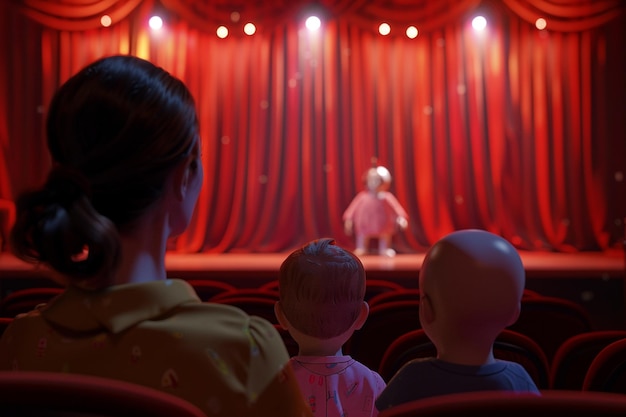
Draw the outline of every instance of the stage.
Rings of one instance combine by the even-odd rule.
[[[589,310],[598,328],[625,328],[626,319],[624,275],[626,269],[623,251],[614,250],[609,252],[554,253],[519,251],[527,273],[527,288],[549,295],[567,298],[580,303]],[[258,254],[254,253],[203,254],[179,254],[169,253],[165,259],[169,278],[225,280],[239,287],[254,287],[277,278],[279,268],[287,253]],[[400,254],[393,258],[368,255],[361,257],[369,279],[384,279],[397,282],[408,288],[416,288],[418,276],[424,253]],[[27,264],[5,252],[0,255],[0,293],[4,294],[14,289],[49,283],[49,273],[43,268]]]
[[[183,254],[169,253],[166,257],[166,266],[169,277],[187,279],[223,279],[234,280],[236,285],[253,286],[276,278],[278,270],[287,253],[260,254],[256,253],[198,254]],[[624,278],[625,267],[624,252],[616,251],[564,253],[519,251],[526,270],[528,280],[543,278],[590,278],[605,279]],[[361,257],[369,278],[394,280],[408,287],[414,287],[425,253],[399,254],[392,258],[388,258],[375,255],[366,255]],[[45,269],[31,265],[19,260],[7,252],[2,252],[0,256],[0,278],[44,278],[49,275]]]

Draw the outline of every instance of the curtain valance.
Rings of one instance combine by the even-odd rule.
[[[107,14],[114,24],[122,20],[141,4],[163,7],[164,11],[174,13],[200,30],[214,31],[216,25],[244,23],[248,21],[261,22],[268,27],[278,25],[317,7],[320,12],[325,13],[332,18],[345,19],[353,23],[374,28],[382,21],[392,24],[414,24],[425,30],[436,28],[456,19],[483,4],[496,6],[502,4],[525,21],[533,24],[541,16],[548,21],[550,30],[567,32],[587,30],[605,23],[624,11],[624,3],[619,0],[504,0],[497,2],[474,0],[437,1],[419,0],[408,2],[404,0],[322,0],[317,2],[281,0],[266,0],[262,2],[211,0],[162,0],[158,2],[151,0],[11,0],[24,14],[48,27],[66,31],[79,31],[101,27],[100,18]]]

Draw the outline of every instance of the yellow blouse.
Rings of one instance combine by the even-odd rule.
[[[201,408],[210,416],[256,416],[287,417],[310,416],[310,412],[302,397],[288,360],[288,354],[280,336],[272,324],[261,318],[248,315],[238,308],[225,305],[201,302],[190,285],[180,279],[114,286],[100,292],[87,292],[72,287],[50,302],[27,314],[18,316],[5,331],[0,342],[0,370],[34,370],[89,374],[119,379],[159,389],[186,399]]]

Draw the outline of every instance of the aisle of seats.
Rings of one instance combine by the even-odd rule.
[[[585,308],[579,304],[569,300],[526,290],[522,300],[522,307],[519,320],[499,335],[494,348],[494,357],[518,362],[523,365],[541,390],[587,390],[626,393],[626,329],[596,330]],[[419,289],[406,288],[395,282],[377,279],[368,281],[366,299],[370,305],[370,314],[364,326],[344,345],[344,351],[367,366],[376,370],[388,381],[399,368],[409,360],[435,355],[434,346],[422,330],[419,321]],[[239,288],[223,281],[198,279],[189,281],[203,302],[214,302],[235,305],[249,313],[263,317],[273,323],[280,333],[290,354],[297,354],[297,346],[288,333],[279,326],[274,314],[274,304],[279,298],[278,281],[270,281],[253,288]],[[57,287],[39,287],[15,290],[0,298],[0,332],[4,331],[14,316],[31,310],[41,303],[45,303],[63,291]]]

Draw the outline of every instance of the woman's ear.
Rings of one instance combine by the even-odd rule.
[[[171,178],[171,183],[172,191],[175,198],[179,201],[183,201],[187,195],[187,191],[189,187],[190,176],[190,161],[186,159],[185,161],[178,164],[172,173]]]
[[[369,306],[367,302],[363,300],[359,314],[355,322],[354,327],[355,330],[361,329],[362,327],[365,323],[369,314]]]
[[[280,325],[284,330],[288,330],[290,328],[290,324],[286,318],[283,311],[279,301],[277,301],[274,305],[274,313]]]
[[[188,162],[184,162],[177,165],[172,174],[172,184],[174,195],[177,200],[181,201],[185,198],[187,191],[189,180],[189,166]]]

